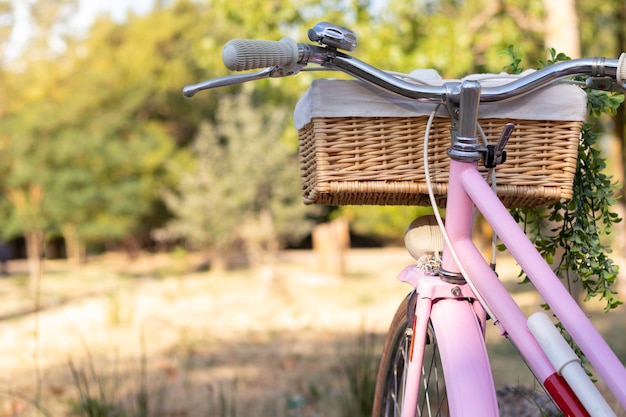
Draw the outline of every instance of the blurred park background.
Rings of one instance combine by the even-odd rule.
[[[335,381],[327,376],[323,383],[304,382],[295,398],[287,378],[278,383],[274,372],[262,381],[277,386],[255,413],[236,411],[233,401],[255,401],[236,392],[256,389],[250,363],[235,372],[220,369],[197,384],[189,377],[177,389],[180,398],[186,387],[211,387],[206,397],[216,401],[194,413],[181,404],[150,412],[141,405],[147,389],[150,365],[162,370],[165,379],[179,377],[181,360],[187,371],[220,363],[226,345],[240,363],[244,352],[263,357],[263,349],[287,344],[296,349],[274,366],[288,371],[305,365],[307,375],[337,372],[338,362],[316,370],[312,346],[337,353],[351,337],[382,333],[405,289],[385,285],[394,278],[377,276],[383,266],[398,270],[411,260],[392,249],[401,243],[403,230],[417,211],[407,207],[305,207],[301,200],[296,134],[291,116],[295,104],[314,77],[339,74],[308,74],[205,92],[192,99],[182,98],[183,85],[228,74],[221,61],[222,44],[233,38],[277,40],[285,36],[306,42],[306,30],[322,20],[352,28],[359,38],[355,56],[382,68],[408,73],[415,68],[434,68],[447,79],[478,72],[501,72],[512,60],[503,51],[513,44],[528,68],[536,67],[551,47],[572,57],[597,56],[618,57],[626,48],[625,1],[523,0],[334,0],[156,0],[139,12],[100,12],[88,26],[73,24],[89,0],[0,0],[0,239],[8,256],[7,279],[0,282],[4,333],[7,367],[15,355],[26,357],[7,374],[0,415],[44,414],[47,397],[59,398],[54,415],[119,415],[326,415],[327,411],[302,406],[335,395]],[[335,291],[345,291],[351,299],[337,299],[334,312],[355,306],[350,318],[319,330],[312,319],[302,319],[302,326],[279,324],[259,336],[251,324],[229,331],[228,319],[245,315],[247,287],[258,302],[273,300],[265,313],[283,317],[305,313],[275,312],[281,304],[297,308],[305,304],[287,276],[299,261],[309,294],[327,286],[320,298],[332,301]],[[32,321],[32,311],[69,308],[70,300],[91,300],[102,306],[103,322],[117,329],[119,339],[99,329],[99,338],[85,333],[98,327],[84,325],[45,361],[45,330]],[[100,338],[118,343],[107,351],[122,362],[135,356],[138,372],[136,414],[112,414],[118,404],[98,396],[101,379],[96,364],[107,349]],[[330,221],[348,229],[353,247],[378,247],[378,259],[357,251],[338,270],[324,271],[311,255],[312,233]],[[154,302],[177,304],[175,334],[151,351],[136,296],[156,284],[163,285]],[[598,147],[608,160],[608,174],[621,181],[624,169],[624,110],[598,122],[607,134]],[[210,342],[199,336],[223,308],[236,307]],[[209,310],[187,311],[181,306],[200,293],[209,298],[194,300]],[[59,383],[46,383],[57,368],[65,369],[67,379]],[[85,371],[67,358],[88,352]],[[227,306],[220,304],[220,291],[238,300]],[[158,321],[148,326],[157,335],[169,322]],[[92,402],[103,406],[102,414],[84,412]],[[16,22],[29,27],[16,42]],[[625,245],[614,232],[618,259]],[[373,320],[359,329],[359,314]],[[10,324],[26,326],[24,331],[5,330]],[[274,397],[288,400],[278,405],[270,401]],[[68,322],[84,315],[78,309]],[[166,311],[162,305],[146,315]],[[308,329],[312,332],[299,338],[295,334]],[[613,208],[621,214],[623,199]],[[122,345],[136,346],[131,355]],[[227,388],[213,382],[228,380]],[[216,275],[232,278],[215,282]],[[366,260],[383,259],[372,266]]]

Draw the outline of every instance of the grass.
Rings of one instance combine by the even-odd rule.
[[[139,369],[133,395],[134,403],[129,408],[120,398],[120,388],[124,382],[122,377],[117,371],[116,366],[113,372],[104,372],[111,367],[98,368],[88,348],[85,348],[87,360],[84,366],[79,367],[71,358],[68,363],[77,397],[76,401],[70,401],[69,415],[80,417],[148,417],[161,415],[162,405],[162,393],[153,394],[149,392],[147,370],[147,359],[144,353],[139,360]]]
[[[375,342],[375,335],[362,331],[354,341],[347,340],[340,346],[335,346],[337,362],[336,366],[339,371],[337,375],[320,375],[308,380],[307,389],[302,392],[294,391],[281,393],[283,401],[272,401],[257,398],[253,401],[264,403],[262,408],[267,411],[271,410],[270,415],[290,417],[300,417],[329,414],[348,417],[369,416],[371,412],[378,361],[379,343]],[[158,417],[171,415],[162,407],[168,396],[175,395],[176,388],[162,385],[160,390],[155,392],[148,382],[147,359],[144,355],[140,360],[139,375],[134,375],[135,381],[129,383],[135,387],[131,396],[132,401],[129,405],[128,396],[121,388],[126,378],[111,369],[116,367],[109,364],[98,364],[86,348],[88,360],[83,366],[79,366],[71,359],[68,365],[72,375],[72,386],[76,399],[71,401],[68,414],[74,417]],[[240,393],[238,378],[214,383],[208,386],[206,408],[194,411],[192,415],[204,415],[214,417],[236,417],[251,414],[240,411],[249,407]],[[333,391],[323,388],[329,384],[328,378],[336,379],[338,390]],[[328,398],[331,394],[337,402],[333,407],[328,408]],[[309,361],[315,358],[300,358],[304,361]]]
[[[363,331],[357,335],[355,346],[347,352],[343,354],[342,365],[343,375],[346,381],[346,389],[344,395],[340,396],[340,401],[341,415],[347,417],[366,417],[371,415],[375,390],[376,379],[380,357],[381,343],[375,335],[365,331]]]

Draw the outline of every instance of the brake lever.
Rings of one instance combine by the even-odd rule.
[[[613,78],[609,77],[590,77],[585,80],[586,87],[593,89],[621,93],[626,93],[626,86],[621,84]]]
[[[275,68],[266,68],[258,72],[225,76],[201,82],[196,84],[188,85],[183,88],[183,95],[188,98],[192,97],[197,93],[204,90],[234,85],[246,82],[269,78],[272,73],[277,69]]]
[[[287,71],[281,67],[269,67],[256,72],[242,74],[230,75],[204,81],[196,84],[188,85],[183,88],[183,95],[189,98],[201,91],[215,88],[224,87],[267,78],[279,78],[297,74],[301,70],[305,69],[303,65],[297,65],[294,69],[294,66]]]

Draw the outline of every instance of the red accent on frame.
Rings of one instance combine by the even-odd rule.
[[[412,327],[412,335],[411,340],[410,353],[409,362],[413,362],[413,356],[415,341],[416,328],[417,320],[417,315],[415,315]]]
[[[545,388],[564,414],[569,417],[588,417],[590,416],[580,401],[562,376],[555,373],[547,378],[544,382]]]

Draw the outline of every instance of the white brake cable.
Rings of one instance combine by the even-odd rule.
[[[496,232],[492,230],[492,244],[491,265],[494,266],[496,265],[497,249],[497,236]],[[488,176],[491,180],[491,186],[494,193],[498,192],[496,186],[497,185],[495,168],[489,168]],[[485,146],[488,146],[488,141],[483,129],[478,122],[477,124],[477,128],[479,132]]]
[[[428,120],[424,137],[424,169],[429,198],[433,209],[434,215],[441,231],[445,242],[447,244],[449,251],[458,267],[461,274],[472,291],[488,315],[495,319],[495,317],[488,307],[470,279],[467,273],[461,264],[458,256],[451,243],[451,241],[445,229],[444,223],[439,212],[439,208],[435,199],[431,181],[428,160],[428,144],[431,128],[438,109],[442,105],[438,105],[431,114]]]

